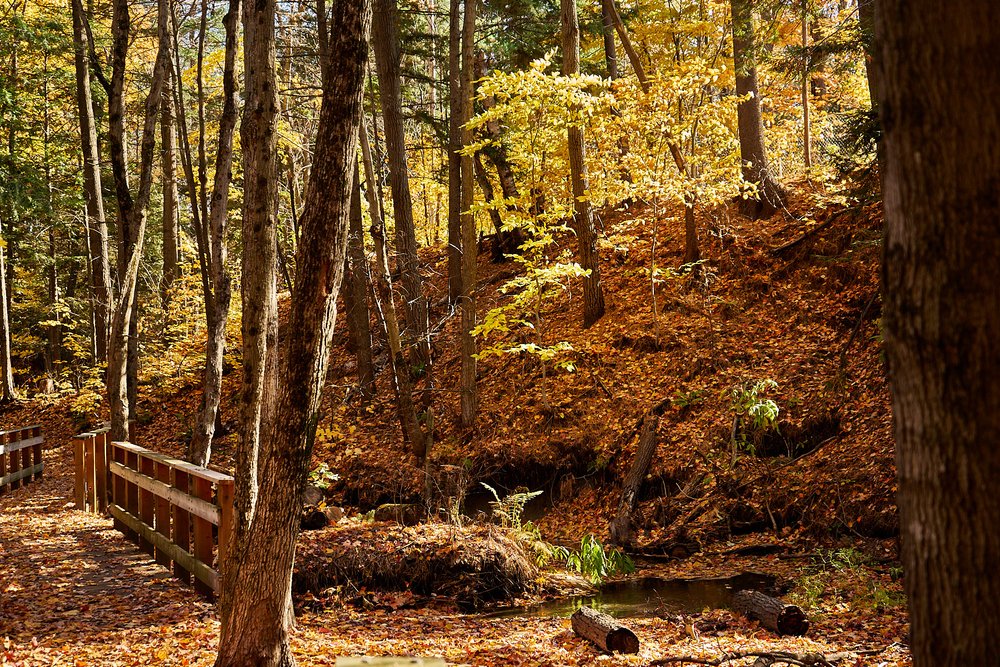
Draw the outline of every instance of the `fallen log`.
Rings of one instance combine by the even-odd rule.
[[[636,635],[628,628],[609,615],[599,612],[589,607],[584,606],[574,613],[571,619],[573,631],[581,637],[591,642],[605,652],[618,652],[628,654],[634,654],[639,652],[639,641]]]
[[[809,629],[810,623],[805,614],[798,606],[785,603],[757,591],[747,590],[740,590],[733,595],[732,609],[752,620],[757,620],[761,626],[780,635],[789,635],[798,636],[805,635]]]

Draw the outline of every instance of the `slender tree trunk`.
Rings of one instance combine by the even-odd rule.
[[[360,139],[367,186],[366,190],[372,223],[370,231],[376,255],[374,283],[376,295],[375,306],[380,310],[389,349],[389,358],[397,400],[397,407],[404,439],[410,444],[411,450],[418,458],[426,454],[427,440],[418,421],[412,395],[412,386],[399,331],[388,261],[387,245],[384,221],[380,212],[370,146],[367,137],[367,130],[362,122]]]
[[[345,289],[345,304],[349,301],[347,308],[348,327],[351,333],[356,359],[359,390],[363,401],[370,401],[375,391],[375,380],[372,356],[372,341],[368,300],[370,278],[364,244],[363,215],[361,197],[361,177],[356,165],[351,201],[348,252],[349,275],[347,289]]]
[[[283,379],[274,407],[263,424],[267,436],[261,462],[264,472],[257,509],[224,573],[222,627],[217,667],[286,667],[296,664],[289,643],[292,568],[303,492],[317,426],[322,388],[325,382],[337,300],[345,261],[352,178],[355,166],[363,78],[368,53],[367,38],[371,17],[369,0],[336,0],[331,9],[331,23],[337,26],[331,37],[330,52],[334,60],[325,85],[314,157],[314,168],[303,212],[300,240],[296,260],[296,291],[291,300],[289,327],[292,332],[283,345],[278,368]]]
[[[401,276],[401,293],[403,297],[406,326],[404,338],[411,351],[411,360],[415,366],[426,367],[430,360],[427,305],[418,268],[419,264],[406,159],[405,138],[402,115],[402,99],[400,74],[401,54],[397,0],[375,0],[372,33],[372,42],[377,68],[392,192],[397,268]]]
[[[474,157],[474,167],[476,181],[483,194],[484,201],[489,207],[488,212],[495,232],[491,255],[493,261],[499,263],[504,261],[505,249],[503,242],[504,238],[503,221],[498,209],[495,191],[482,160],[482,152],[477,152]]]
[[[160,286],[161,299],[165,307],[168,303],[170,291],[178,275],[180,258],[179,249],[178,191],[176,175],[177,140],[173,99],[173,78],[171,65],[165,78],[160,110],[161,148],[161,171],[163,190],[162,225],[162,278]]]
[[[202,410],[192,438],[190,458],[196,465],[208,465],[221,400],[223,361],[225,350],[225,337],[231,299],[231,279],[228,269],[228,252],[227,239],[229,190],[232,176],[233,143],[239,112],[239,92],[237,82],[236,63],[241,12],[240,0],[230,0],[229,9],[223,20],[226,31],[225,62],[223,75],[224,105],[219,122],[219,135],[212,195],[210,205],[207,236],[210,279],[206,296],[207,340]],[[242,505],[241,510],[248,513],[248,505]],[[250,466],[249,458],[245,463]]]
[[[111,411],[111,438],[117,441],[129,440],[128,351],[138,276],[145,236],[155,143],[156,117],[164,78],[171,59],[171,41],[169,35],[169,0],[159,0],[158,11],[159,45],[149,90],[146,98],[140,148],[139,185],[134,197],[129,185],[125,148],[124,119],[124,83],[130,37],[129,0],[114,0],[112,23],[112,75],[109,99],[109,144],[119,211],[119,266],[118,287],[111,325],[108,355],[108,386]]]
[[[5,251],[5,243],[0,243],[0,403],[7,404],[17,399],[12,370],[10,324],[8,309]]]
[[[615,32],[615,24],[612,16],[614,9],[611,0],[602,0],[601,6],[602,12],[602,31],[606,65],[609,79],[614,80],[619,77],[618,66],[617,52],[614,34]]]
[[[578,124],[567,127],[574,207],[573,227],[578,239],[578,250],[580,265],[590,273],[584,278],[584,290],[583,327],[588,328],[603,316],[605,310],[592,208],[586,192],[588,187],[583,127]],[[577,17],[576,0],[561,0],[562,43],[563,49],[563,76],[574,76],[579,74],[579,26]]]
[[[614,0],[602,0],[602,13],[610,20],[619,36],[620,39],[635,73],[644,92],[648,92],[650,87],[649,81],[639,56],[631,41],[615,5]]]
[[[58,376],[61,364],[62,326],[60,322],[59,303],[58,262],[56,240],[56,225],[54,219],[50,219],[48,229],[48,244],[49,255],[47,269],[48,296],[50,308],[50,317],[54,323],[48,326],[47,367],[50,382],[54,383]],[[49,99],[49,54],[45,50],[43,57],[43,162],[46,192],[47,211],[53,211],[51,160],[50,150],[51,136],[51,123]]]
[[[242,331],[243,339],[242,426],[241,441],[237,456],[236,504],[239,524],[246,524],[254,514],[258,484],[258,462],[261,444],[261,423],[265,420],[277,388],[276,350],[277,332],[276,249],[277,151],[277,116],[275,50],[275,0],[243,0],[245,95],[245,106],[241,128],[241,141],[245,168],[243,217],[242,296],[243,308]]]
[[[881,82],[879,76],[879,69],[877,61],[875,38],[875,24],[876,0],[858,0],[859,25],[864,52],[867,81],[873,110],[877,111],[877,104]]]
[[[885,312],[883,320],[894,411],[902,555],[911,626],[910,641],[914,667],[952,667],[995,664],[1000,623],[1000,581],[992,574],[992,564],[1000,561],[1000,497],[994,489],[1000,474],[1000,352],[995,335],[1000,329],[1000,301],[996,264],[1000,251],[998,179],[1000,172],[1000,117],[994,111],[1000,95],[1000,74],[993,55],[1000,52],[1000,4],[988,0],[950,4],[930,0],[877,0],[876,29],[881,80],[878,108],[885,132],[883,186],[886,223],[883,277]]]
[[[802,10],[801,33],[803,56],[803,66],[801,82],[801,91],[803,122],[803,151],[804,165],[807,171],[812,167],[809,86],[809,54],[808,49],[809,45],[808,36],[808,0],[802,0]]]
[[[743,180],[757,187],[756,197],[746,200],[749,205],[745,207],[745,213],[754,219],[768,217],[781,207],[784,194],[770,171],[766,151],[756,68],[756,45],[751,6],[751,0],[731,0],[733,47],[736,78],[736,94],[740,97],[749,97],[740,102],[737,109]]]
[[[472,210],[475,185],[473,155],[466,153],[461,158],[462,196],[461,200],[462,278],[461,407],[461,422],[466,429],[474,425],[478,403],[476,384],[476,344],[473,332],[476,326],[476,280],[478,247],[475,215]],[[473,81],[476,14],[476,0],[464,0],[464,13],[462,43],[462,84],[461,88],[462,118],[462,140],[463,148],[470,146],[473,140],[472,131],[467,126],[473,115],[474,86]]]
[[[462,192],[461,158],[459,154],[462,144],[461,50],[462,23],[460,7],[463,0],[451,0],[449,18],[449,124],[448,159],[448,254],[449,303],[457,304],[461,295],[462,287],[462,249],[461,230]]]
[[[74,55],[76,70],[76,88],[83,160],[84,196],[86,209],[89,256],[89,270],[94,317],[94,337],[96,349],[96,361],[101,362],[107,359],[109,311],[111,300],[110,288],[111,284],[107,227],[101,185],[100,161],[91,90],[89,53],[85,42],[85,16],[81,0],[72,0]]]

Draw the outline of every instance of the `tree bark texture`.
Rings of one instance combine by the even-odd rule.
[[[361,176],[356,164],[351,197],[348,250],[349,279],[347,287],[344,291],[347,310],[348,327],[351,333],[357,365],[358,386],[362,399],[368,402],[375,394],[375,376],[372,355],[372,340],[368,299],[370,279],[365,249],[361,192]]]
[[[374,282],[376,298],[374,304],[381,314],[380,319],[385,327],[386,339],[389,350],[389,358],[397,401],[397,408],[404,439],[408,442],[414,455],[421,457],[426,454],[427,440],[418,421],[412,395],[412,385],[409,370],[405,361],[389,270],[387,244],[384,221],[380,212],[370,146],[367,137],[367,130],[362,123],[360,138],[366,182],[366,190],[372,224],[370,230],[375,251],[375,270]]]
[[[588,328],[599,320],[605,312],[605,304],[601,279],[592,206],[587,196],[587,173],[585,153],[584,131],[581,125],[571,125],[567,127],[574,207],[573,229],[577,237],[579,261],[583,269],[589,271],[583,282],[583,327]],[[565,77],[579,75],[579,61],[580,39],[576,0],[561,0],[563,62],[562,73]]]
[[[277,274],[276,244],[277,176],[278,172],[276,75],[275,66],[275,0],[243,0],[245,107],[240,131],[245,169],[243,217],[242,225],[244,249],[241,264],[243,363],[241,406],[241,443],[237,452],[235,505],[237,516],[248,520],[253,514],[256,501],[261,425],[277,387],[276,351],[278,322],[276,278]]]
[[[462,244],[461,231],[462,191],[461,158],[459,154],[462,144],[461,52],[462,23],[460,14],[461,0],[451,0],[449,18],[449,124],[448,161],[448,257],[449,303],[457,304],[462,293]]]
[[[462,174],[461,228],[462,248],[462,289],[461,310],[462,314],[461,369],[461,422],[466,429],[474,425],[478,402],[476,386],[476,342],[472,332],[476,325],[476,291],[478,248],[476,219],[473,210],[475,181],[474,176],[474,155],[464,153],[461,158]],[[464,148],[472,144],[473,134],[467,125],[473,116],[474,84],[474,46],[476,18],[476,0],[464,0],[462,47],[462,143]]]
[[[167,68],[161,100],[160,119],[161,141],[160,145],[162,188],[162,263],[161,298],[165,306],[169,301],[170,292],[174,282],[178,277],[180,257],[179,250],[178,188],[176,177],[177,138],[173,99],[172,66]]]
[[[129,1],[115,0],[112,19],[112,74],[109,99],[109,146],[119,212],[119,265],[118,288],[114,306],[108,350],[108,386],[111,417],[111,438],[116,441],[127,441],[129,437],[128,355],[129,340],[135,303],[138,275],[145,235],[154,155],[156,122],[163,82],[172,54],[169,26],[169,0],[158,0],[158,27],[159,45],[144,109],[144,119],[140,148],[139,185],[134,197],[130,188],[125,150],[124,105],[124,85],[130,34]]]
[[[615,38],[615,24],[612,15],[614,10],[611,0],[602,0],[601,6],[602,26],[602,32],[608,78],[614,80],[619,77],[617,53]]]
[[[430,360],[430,350],[428,338],[428,313],[420,273],[408,175],[402,107],[401,79],[400,75],[401,57],[397,0],[374,0],[374,14],[372,32],[372,41],[377,67],[392,195],[397,268],[401,277],[401,294],[403,298],[406,329],[402,337],[409,348],[414,366],[426,366]]]
[[[639,652],[640,644],[636,635],[628,628],[609,615],[597,611],[590,607],[583,606],[571,616],[571,623],[573,630],[576,634],[593,643],[602,650],[610,653],[615,652],[627,654],[635,654]]]
[[[8,310],[6,271],[6,248],[0,244],[0,403],[6,404],[17,399],[12,369],[10,326],[10,322]]]
[[[994,489],[1000,474],[1000,351],[995,336],[1000,329],[1000,291],[997,287],[996,265],[1000,252],[1000,117],[995,111],[1000,92],[996,55],[1000,50],[1000,4],[985,0],[961,3],[941,3],[930,0],[877,0],[876,33],[881,84],[879,114],[884,133],[883,193],[886,219],[883,268],[884,330],[894,411],[903,567],[911,621],[911,648],[915,667],[952,667],[996,663],[996,640],[1000,633],[1000,580],[991,574],[1000,557],[1000,496]]]
[[[743,179],[757,187],[756,197],[747,200],[749,205],[745,207],[745,214],[755,219],[768,217],[781,207],[784,194],[770,171],[766,151],[756,68],[756,45],[751,0],[731,0],[733,47],[737,97],[749,97],[739,103],[737,108],[738,124]]]
[[[225,337],[231,301],[231,278],[227,268],[228,256],[227,234],[229,189],[232,177],[233,143],[239,112],[239,93],[237,81],[236,64],[238,49],[238,32],[241,16],[240,0],[230,0],[229,9],[223,20],[226,32],[224,72],[223,76],[224,104],[219,121],[219,133],[214,178],[207,229],[203,234],[208,275],[205,285],[207,332],[206,355],[202,408],[193,434],[190,459],[197,465],[208,466],[221,399],[223,362],[225,350]],[[248,505],[243,505],[244,512],[248,511]]]
[[[73,34],[77,103],[80,125],[83,161],[84,195],[87,218],[87,229],[89,254],[88,261],[94,317],[94,336],[97,362],[106,361],[107,355],[109,314],[111,305],[111,283],[107,226],[101,185],[100,160],[91,89],[89,52],[87,48],[84,23],[87,19],[82,4],[82,0],[72,0]]]
[[[282,346],[278,369],[283,381],[276,396],[275,409],[266,415],[261,485],[257,509],[244,536],[237,539],[235,556],[224,571],[224,600],[217,667],[284,667],[296,664],[289,645],[292,568],[305,482],[317,425],[321,395],[326,376],[340,285],[346,256],[351,187],[355,165],[364,75],[367,61],[371,6],[368,0],[338,0],[331,5],[330,22],[338,28],[331,35],[330,51],[332,60],[324,88],[314,158],[314,167],[303,211],[296,261],[296,290],[291,300],[288,327],[295,334],[287,336]]]
[[[643,419],[637,446],[636,456],[625,478],[616,515],[609,527],[611,542],[618,545],[632,545],[636,539],[632,516],[637,502],[641,486],[650,466],[658,444],[657,435],[660,417],[659,412],[654,410],[648,412]]]
[[[798,606],[787,604],[778,599],[766,595],[757,591],[747,590],[740,590],[733,595],[732,609],[752,620],[757,620],[761,626],[780,635],[803,636],[809,631],[810,623],[804,613]]]

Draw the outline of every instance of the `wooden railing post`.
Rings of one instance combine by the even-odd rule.
[[[213,563],[213,539],[212,524],[202,517],[194,516],[193,521],[194,535],[193,554],[195,558],[211,567]],[[208,502],[212,503],[212,486],[211,482],[200,477],[192,477],[192,495]],[[212,595],[213,592],[210,587],[196,579],[195,584],[196,590],[206,595]]]
[[[154,494],[149,490],[139,487],[139,516],[143,523],[150,527],[154,526],[155,507],[154,506]],[[142,455],[138,455],[138,471],[144,475],[151,477],[155,477],[155,465],[152,460]],[[154,556],[155,552],[153,544],[140,535],[140,548],[149,555]]]
[[[126,503],[126,486],[125,481],[122,477],[116,476],[113,478],[112,491],[112,503],[125,510]],[[125,465],[125,452],[113,442],[111,446],[112,459],[116,464]],[[127,527],[119,520],[115,517],[114,522],[115,529],[126,534]]]
[[[108,433],[105,431],[95,435],[95,464],[96,486],[97,505],[93,511],[103,514],[107,511],[108,499]]]
[[[157,495],[156,499],[155,522],[155,531],[168,538],[172,535],[170,523],[171,507],[169,499]],[[166,485],[170,485],[170,466],[166,463],[158,461],[155,464],[155,478]],[[158,548],[155,555],[157,563],[169,568],[171,564],[171,559],[168,553]]]
[[[217,502],[220,512],[218,539],[218,569],[222,574],[228,566],[228,560],[233,544],[235,524],[234,505],[234,480],[222,480],[216,483],[217,493]]]
[[[174,506],[174,518],[172,530],[172,541],[185,551],[190,551],[191,533],[190,514],[187,510]],[[174,479],[173,486],[185,494],[190,493],[190,477],[187,472],[179,469],[173,469],[173,475]],[[190,584],[191,578],[189,572],[178,563],[174,562],[174,576]]]
[[[7,474],[7,459],[8,459],[5,447],[8,438],[6,432],[0,432],[0,494],[4,493],[8,485],[3,480]]]
[[[138,516],[139,512],[139,487],[133,482],[125,479],[125,508],[127,512],[133,516]],[[138,454],[132,451],[125,450],[125,466],[130,469],[138,471]],[[139,545],[139,534],[131,528],[127,528],[125,532],[126,536],[132,541]]]
[[[43,477],[42,456],[42,439],[31,448],[32,451],[33,465],[36,471],[33,476],[36,481]],[[42,437],[42,433],[41,426],[34,426],[31,430],[31,437],[41,439]]]
[[[85,508],[92,512],[96,512],[96,478],[95,461],[96,457],[95,452],[95,434],[89,432],[84,439],[84,448]]]
[[[21,456],[18,450],[10,452],[9,458],[10,466],[9,471],[12,476],[21,470]],[[19,431],[14,431],[7,433],[7,439],[8,443],[13,444],[19,440]],[[10,481],[10,490],[19,489],[22,483],[20,479]]]
[[[74,455],[75,483],[75,499],[77,510],[86,511],[85,478],[84,470],[85,442],[85,438],[87,434],[81,434],[73,439]]]

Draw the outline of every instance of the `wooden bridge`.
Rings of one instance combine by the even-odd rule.
[[[107,512],[113,517],[115,527],[163,566],[173,569],[175,576],[187,582],[193,582],[196,589],[210,597],[220,592],[220,570],[232,543],[234,512],[234,479],[230,476],[124,442],[111,442],[106,428],[81,434],[74,438],[75,498],[78,509],[95,513]]]

